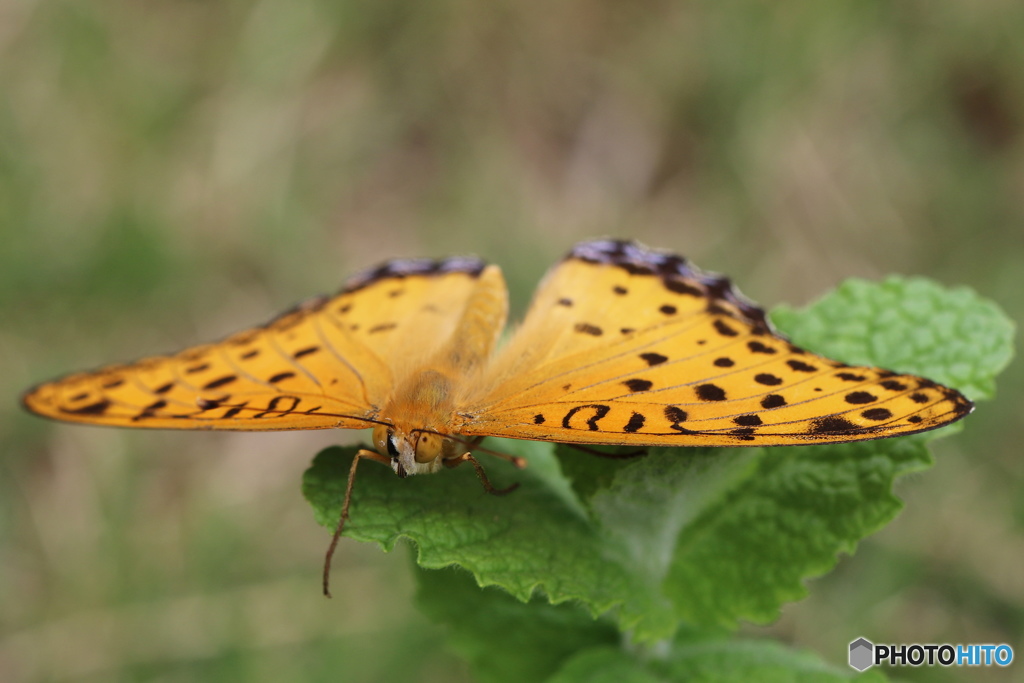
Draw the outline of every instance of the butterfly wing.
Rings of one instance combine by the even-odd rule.
[[[697,271],[678,256],[652,251],[631,242],[601,240],[578,244],[541,284],[522,326],[478,385],[486,389],[466,395],[460,429],[465,435],[492,435],[562,442],[655,445],[781,445],[865,440],[912,433],[943,426],[969,413],[973,405],[958,392],[922,378],[869,367],[853,367],[799,349],[772,330],[762,310],[739,294],[726,278]]]
[[[193,347],[173,355],[153,357],[73,375],[39,385],[23,395],[24,406],[41,416],[67,421],[114,426],[189,429],[276,430],[367,427],[410,358],[425,357],[451,336],[484,265],[475,258],[442,260],[394,260],[353,277],[337,296],[312,299],[261,327],[246,330],[217,343]]]

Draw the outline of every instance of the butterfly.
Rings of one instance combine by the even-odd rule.
[[[373,449],[361,449],[352,464],[343,511],[325,565],[325,593],[330,558],[346,520],[356,467],[363,458],[387,464],[402,478],[471,462],[487,490],[497,493],[472,454],[483,437],[493,436],[574,444],[654,446],[767,446],[849,442],[911,434],[947,425],[970,413],[974,405],[957,391],[927,379],[874,367],[850,366],[797,347],[773,329],[762,309],[739,293],[727,277],[701,271],[681,257],[630,241],[599,239],[578,243],[543,279],[521,324],[500,349],[498,342],[507,321],[508,293],[500,268],[471,257],[392,260],[353,276],[336,296],[311,298],[265,325],[177,353],[67,376],[30,389],[22,399],[29,411],[57,420],[124,427],[236,430],[373,429]]]

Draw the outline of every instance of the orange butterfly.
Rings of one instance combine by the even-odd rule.
[[[494,350],[507,318],[508,295],[500,269],[476,259],[393,260],[353,277],[337,296],[312,299],[268,323],[213,344],[69,376],[37,386],[24,395],[24,406],[37,414],[60,420],[114,426],[187,429],[276,430],[373,427],[374,450],[361,450],[354,461],[342,514],[328,558],[346,521],[355,467],[363,457],[387,464],[401,477],[472,462],[487,490],[494,492],[471,452],[485,435],[578,444],[623,444],[641,446],[754,446],[849,442],[910,434],[947,425],[972,411],[972,403],[955,390],[923,378],[871,367],[852,367],[797,348],[773,330],[761,309],[741,295],[725,277],[699,271],[680,257],[631,242],[603,239],[578,243],[541,283],[525,318],[506,345]]]

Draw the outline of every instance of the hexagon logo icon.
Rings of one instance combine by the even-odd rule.
[[[861,637],[849,643],[849,665],[853,668],[862,672],[873,665],[873,652],[874,644],[862,637]]]

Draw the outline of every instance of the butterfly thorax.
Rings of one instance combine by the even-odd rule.
[[[444,460],[458,457],[465,449],[454,439],[444,436],[451,432],[451,417],[453,413],[452,380],[447,374],[431,369],[411,374],[407,381],[398,386],[392,396],[380,412],[379,419],[386,424],[379,424],[374,430],[373,440],[379,454],[391,457],[392,467],[399,476],[437,472],[442,466]]]
[[[492,265],[482,270],[465,302],[463,310],[447,339],[418,367],[404,373],[404,379],[399,381],[376,418],[387,424],[378,426],[374,432],[374,441],[379,453],[391,456],[393,469],[401,476],[439,471],[445,460],[458,458],[467,450],[462,443],[445,435],[456,433],[458,427],[453,422],[455,414],[455,388],[471,385],[493,350],[507,317],[506,285],[499,269]]]

